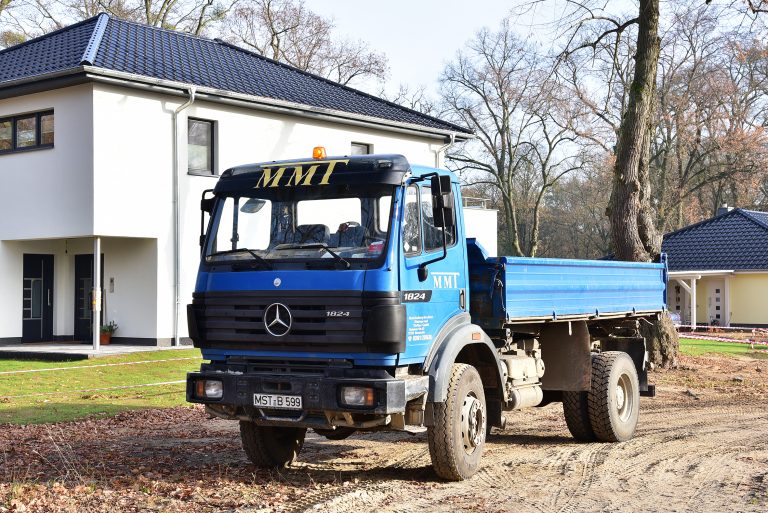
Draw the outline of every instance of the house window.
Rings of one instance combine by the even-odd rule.
[[[363,155],[372,154],[372,145],[365,143],[361,143],[353,142],[351,144],[351,148],[350,155]]]
[[[50,148],[54,146],[54,115],[52,111],[48,111],[0,118],[0,154],[44,148]]]
[[[214,167],[214,121],[188,118],[188,172],[192,174],[204,174],[208,175],[215,174]]]

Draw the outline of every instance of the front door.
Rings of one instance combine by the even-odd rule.
[[[75,294],[74,325],[74,339],[89,343],[92,341],[92,300],[93,278],[93,254],[75,255],[75,282],[74,286]],[[103,285],[103,256],[102,254],[101,271]]]
[[[725,326],[724,303],[724,280],[712,280],[708,282],[707,300],[708,308],[708,324],[714,326]]]
[[[53,283],[54,255],[23,254],[23,317],[22,342],[53,341]]]

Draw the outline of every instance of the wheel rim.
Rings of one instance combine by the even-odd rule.
[[[632,392],[632,384],[630,378],[627,374],[622,374],[620,377],[616,386],[616,408],[619,418],[622,422],[626,422],[632,414],[634,407],[634,396]]]
[[[486,420],[482,402],[475,396],[474,392],[470,392],[463,400],[461,425],[463,446],[467,454],[471,454],[484,442],[486,427]]]

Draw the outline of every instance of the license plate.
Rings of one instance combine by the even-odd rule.
[[[275,409],[302,410],[302,396],[269,394],[254,394],[254,406],[261,408]]]

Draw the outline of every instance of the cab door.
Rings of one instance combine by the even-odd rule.
[[[463,227],[460,212],[454,204],[456,219],[453,227],[446,230],[447,244],[447,257],[427,265],[427,275],[425,280],[419,280],[419,267],[424,263],[443,255],[442,228],[436,227],[433,218],[433,201],[429,181],[407,186],[404,194],[401,235],[400,283],[401,299],[407,310],[406,353],[400,358],[400,363],[415,363],[423,360],[444,324],[459,313],[466,311],[467,299],[466,247],[463,243]],[[457,193],[458,184],[452,184],[454,198],[461,197]]]

